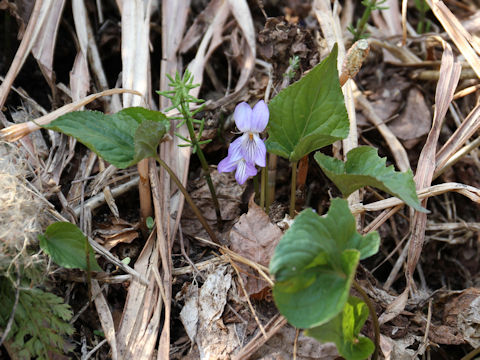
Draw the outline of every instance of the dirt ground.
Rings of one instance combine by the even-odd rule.
[[[206,119],[202,140],[213,140],[202,148],[210,165],[225,224],[221,231],[216,225],[215,212],[198,158],[173,140],[160,145],[160,156],[172,166],[221,242],[214,245],[189,205],[185,205],[175,185],[166,181],[164,172],[146,188],[153,194],[152,210],[162,218],[163,229],[142,227],[137,166],[121,171],[98,159],[88,148],[64,136],[40,129],[13,142],[17,161],[27,164],[21,176],[44,202],[36,216],[45,218],[42,229],[59,216],[77,225],[105,250],[97,258],[104,272],[93,274],[98,295],[90,305],[86,273],[50,265],[42,283],[34,284],[59,296],[72,307],[75,332],[65,343],[64,352],[51,358],[220,359],[340,359],[333,344],[320,344],[287,324],[275,308],[269,283],[258,270],[267,272],[273,250],[287,227],[291,169],[288,162],[279,156],[268,170],[275,180],[275,192],[268,216],[257,204],[253,179],[239,186],[232,173],[218,173],[216,166],[227,154],[228,145],[238,135],[232,115],[237,104],[243,100],[251,104],[273,98],[281,89],[300,78],[328,55],[333,43],[341,40],[343,50],[351,48],[353,36],[346,27],[357,24],[366,9],[360,1],[300,0],[228,0],[152,1],[150,11],[142,1],[59,1],[47,9],[42,23],[39,9],[50,1],[0,1],[0,121],[3,128],[37,119],[85,96],[112,88],[131,88],[144,94],[143,106],[158,110],[169,105],[154,92],[167,89],[167,75],[190,68],[200,86],[193,93],[207,102],[197,117]],[[356,122],[355,142],[372,146],[398,170],[411,169],[430,214],[424,218],[407,207],[379,206],[389,195],[369,186],[358,193],[356,201],[359,233],[377,230],[381,238],[380,252],[360,264],[355,278],[371,299],[380,318],[380,359],[474,359],[467,354],[480,346],[480,255],[479,240],[480,166],[477,131],[480,126],[478,95],[480,70],[480,2],[473,0],[428,1],[432,7],[422,11],[424,1],[387,0],[369,18],[365,28],[371,50],[357,75],[344,86],[347,109]],[[324,215],[332,197],[341,195],[309,155],[297,184],[297,211],[310,207]],[[462,66],[459,83],[438,88],[442,56],[449,49]],[[85,108],[110,113],[140,103],[119,94],[91,101]],[[353,139],[322,149],[325,154],[341,157]],[[107,256],[129,260],[128,266],[147,281],[145,285]],[[0,349],[0,358],[20,359],[6,340]],[[374,340],[374,330],[370,316],[361,333]],[[298,66],[291,77],[285,76],[295,56]],[[450,88],[455,91],[451,103],[441,94]],[[406,273],[413,263],[413,282],[408,283]],[[0,222],[0,235],[12,225]],[[29,246],[37,247],[35,233]],[[436,119],[444,109],[445,119]],[[421,153],[432,155],[422,161]]]

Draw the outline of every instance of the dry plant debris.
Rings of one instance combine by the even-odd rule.
[[[299,79],[328,55],[335,42],[339,46],[338,69],[352,44],[352,35],[346,28],[361,19],[365,2],[350,0],[310,0],[103,1],[0,0],[0,68],[0,284],[12,274],[22,273],[29,286],[12,281],[12,302],[30,288],[51,291],[72,307],[74,333],[65,337],[65,356],[105,359],[335,359],[339,356],[334,344],[321,344],[293,329],[277,311],[272,300],[268,266],[275,247],[289,225],[273,223],[285,217],[289,193],[289,164],[279,157],[269,157],[269,174],[276,176],[274,204],[269,215],[261,208],[257,185],[250,181],[241,186],[230,173],[217,173],[215,165],[226,156],[228,144],[235,135],[232,114],[237,102],[269,101],[285,87]],[[387,1],[367,19],[369,52],[359,72],[342,87],[351,128],[348,138],[322,150],[339,158],[358,145],[372,145],[400,171],[413,170],[420,200],[430,211],[429,215],[407,210],[400,200],[369,188],[349,196],[349,204],[361,234],[377,229],[382,237],[380,253],[362,262],[356,277],[375,306],[381,325],[380,355],[387,359],[459,359],[480,345],[480,257],[479,242],[480,166],[479,147],[480,7],[477,1],[429,0]],[[220,243],[207,242],[208,235],[167,172],[148,159],[126,170],[117,169],[71,138],[40,128],[64,114],[84,108],[112,113],[133,105],[165,110],[172,103],[154,95],[154,90],[169,90],[167,76],[188,68],[199,85],[191,94],[207,101],[199,116],[206,119],[203,140],[214,140],[202,148],[210,164],[225,226],[217,229],[215,211],[200,165],[175,132],[188,138],[186,127],[175,128],[181,120],[173,119],[169,140],[161,143],[159,153],[187,189]],[[76,223],[89,238],[104,272],[95,274],[89,287],[86,273],[49,266],[36,239],[54,219]],[[310,207],[323,216],[337,190],[308,156],[302,160],[301,208]],[[17,350],[8,335],[14,319],[16,304],[0,324],[0,357],[15,358]],[[369,319],[361,333],[373,339],[373,324]],[[143,225],[150,215],[154,226]]]

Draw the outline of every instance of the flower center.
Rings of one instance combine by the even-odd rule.
[[[248,133],[249,139],[251,141],[252,141],[254,137],[254,134],[251,132]]]

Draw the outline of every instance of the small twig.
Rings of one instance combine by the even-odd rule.
[[[480,354],[480,347],[477,348],[469,353],[460,359],[463,360],[473,360],[476,355]]]
[[[111,190],[112,197],[116,197],[123,194],[138,185],[139,181],[139,177],[135,176],[135,177],[125,183],[119,185]],[[99,207],[105,203],[105,194],[102,192],[92,197],[83,203],[85,208],[89,207],[91,211]],[[80,215],[82,208],[81,206],[76,206],[73,210],[76,216]]]
[[[238,268],[233,261],[230,261],[231,266],[232,266],[236,273],[240,284],[240,286],[243,292],[251,312],[265,339],[267,336],[266,332],[257,315],[250,300],[249,295],[246,290],[244,284],[243,279],[242,279],[239,271]]]
[[[109,284],[104,284],[100,289],[99,291],[93,294],[92,295],[87,302],[72,318],[69,323],[71,325],[73,325],[80,316],[90,305],[90,303],[94,301],[97,296],[99,296],[108,285]]]
[[[418,354],[423,354],[427,347],[429,330],[430,330],[431,321],[432,313],[432,299],[429,300],[428,310],[427,321],[426,325],[425,332],[422,344],[419,347],[415,353],[412,357],[412,358],[416,358]]]
[[[219,248],[221,253],[235,260],[252,268],[258,272],[266,282],[268,282],[271,287],[273,287],[274,283],[272,279],[268,275],[268,268],[251,260],[246,258],[239,254],[231,250],[226,247],[202,238],[198,237],[193,237],[202,242]]]
[[[267,332],[267,338],[263,337],[260,332],[255,335],[236,355],[232,356],[232,360],[240,360],[247,359],[257,350],[264,344],[284,326],[287,324],[287,320],[282,316],[278,314],[272,318],[266,326]]]
[[[198,263],[197,263],[194,268],[190,265],[184,267],[174,268],[172,270],[172,275],[177,276],[189,274],[196,271],[202,271],[207,269],[211,266],[219,265],[225,263],[229,263],[229,258],[225,255],[221,255]]]
[[[190,259],[185,250],[183,233],[182,230],[181,224],[179,224],[179,227],[178,236],[179,234],[181,252],[184,257],[189,264],[196,273],[196,275],[201,276],[199,277],[203,280],[205,279],[191,259]]]
[[[82,360],[87,360],[96,352],[106,343],[107,343],[107,339],[105,338],[91,350],[83,357],[82,356]]]

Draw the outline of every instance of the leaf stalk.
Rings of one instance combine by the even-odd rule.
[[[187,191],[181,182],[171,168],[157,155],[155,159],[167,172],[175,183],[184,196],[186,201],[191,207],[195,214],[206,231],[214,243],[220,244],[215,234],[210,227],[207,222],[199,208],[195,204]]]
[[[372,319],[374,329],[375,337],[375,348],[374,352],[372,356],[372,360],[377,360],[379,355],[380,341],[380,327],[377,315],[373,304],[368,296],[361,286],[354,280],[352,283],[354,287],[359,293],[365,302],[369,309],[370,315]]]
[[[291,163],[292,168],[291,181],[290,203],[290,210],[289,214],[292,219],[293,219],[295,214],[296,194],[296,188],[297,168],[297,161]]]

